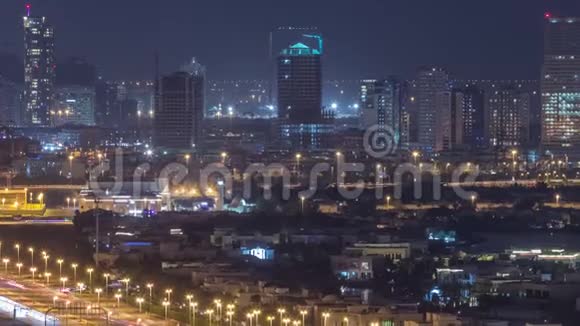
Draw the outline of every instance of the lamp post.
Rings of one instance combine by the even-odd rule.
[[[253,318],[253,314],[251,313],[247,313],[246,315],[247,321],[248,319],[249,326],[252,326]]]
[[[43,257],[45,264],[44,272],[46,273],[48,270],[48,260],[50,256],[44,252],[43,255]]]
[[[71,266],[73,269],[73,282],[76,283],[77,279],[77,270],[78,264],[74,263],[72,263]]]
[[[261,313],[261,311],[259,310],[255,310],[251,313],[255,316],[256,320],[256,325],[254,326],[258,326],[259,324],[259,316]]]
[[[60,280],[62,283],[62,289],[65,289],[67,280],[69,280],[65,277],[61,277]]]
[[[330,316],[330,313],[326,312],[324,312],[323,314],[322,312],[323,322],[323,326],[326,326],[327,324],[327,320]]]
[[[297,153],[295,156],[296,160],[296,166],[295,170],[297,174],[300,168],[300,159],[302,158],[302,154],[301,153]]]
[[[167,320],[168,316],[168,306],[171,304],[166,300],[165,299],[162,303],[162,304],[164,307],[165,316],[165,320]]]
[[[286,311],[284,308],[278,308],[277,311],[279,315],[279,318],[280,326],[282,326],[282,325],[284,318],[283,318]]]
[[[172,289],[166,289],[165,292],[167,296],[167,301],[171,302],[171,297]]]
[[[300,197],[301,203],[301,213],[304,214],[304,205],[305,197],[303,196]]]
[[[154,284],[152,283],[147,283],[146,286],[148,288],[149,292],[149,309],[151,309],[152,301],[152,289],[154,286]]]
[[[417,161],[419,156],[420,156],[420,153],[417,151],[413,151],[412,153],[412,157],[413,155],[415,165],[417,165]]]
[[[58,258],[60,259],[57,259],[57,262],[59,266],[59,277],[62,277],[62,265],[64,261],[62,258]]]
[[[23,265],[22,263],[17,263],[16,266],[18,270],[18,276],[21,276],[21,269]]]
[[[269,326],[273,326],[273,322],[275,319],[275,317],[271,316],[267,316],[267,318],[266,318],[269,323]]]
[[[51,274],[52,273],[44,273],[44,275],[46,278],[46,286],[50,285],[49,284],[49,281]]]
[[[302,318],[302,325],[305,325],[305,318],[308,313],[308,311],[306,310],[302,310],[301,309],[300,314]]]
[[[387,208],[388,209],[390,208],[390,204],[391,196],[386,196],[386,200]]]
[[[213,309],[209,309],[205,311],[208,316],[208,320],[209,326],[211,326],[212,322],[212,316],[214,312]]]
[[[32,275],[33,283],[35,280],[35,274],[37,270],[37,268],[36,267],[32,267],[31,266],[30,271]]]
[[[97,295],[97,305],[100,306],[100,296],[102,292],[102,289],[100,288],[95,289],[94,291]]]
[[[79,296],[82,296],[82,292],[84,287],[85,287],[85,284],[81,282],[82,283],[77,283],[77,287],[79,290]]]
[[[197,310],[198,303],[197,302],[193,302],[189,305],[192,307],[192,322],[193,326],[195,326],[196,322],[196,318]]]
[[[117,302],[117,303],[116,307],[119,308],[120,304],[120,299],[122,298],[122,294],[120,293],[116,293],[114,296]]]
[[[34,249],[33,247],[29,247],[28,250],[30,252],[31,260],[31,266],[35,265],[34,264]]]
[[[5,273],[7,273],[8,265],[8,264],[10,261],[10,259],[6,258],[2,259],[2,260],[4,264],[4,269]]]
[[[17,263],[20,263],[20,243],[19,245],[18,243],[14,245],[15,250],[16,248],[17,254]]]
[[[144,300],[142,297],[138,297],[137,299],[136,297],[136,301],[139,307],[139,313],[143,312],[142,311],[142,304]]]
[[[105,279],[105,295],[108,295],[108,291],[109,281],[110,274],[108,273],[104,273],[103,276]]]
[[[89,275],[89,285],[92,291],[93,288],[93,285],[92,274],[94,270],[93,268],[87,268],[87,272]]]
[[[129,296],[128,290],[129,292],[129,285],[130,279],[128,278],[124,278],[126,279],[121,280],[121,282],[125,283],[125,293],[127,300]]]
[[[556,205],[558,206],[560,205],[560,201],[561,197],[560,194],[556,194],[555,197],[556,201]]]

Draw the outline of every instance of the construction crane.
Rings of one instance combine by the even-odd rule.
[[[312,38],[317,39],[318,43],[318,49],[321,55],[323,52],[323,39],[321,35],[315,34],[303,34],[303,37],[310,38]]]

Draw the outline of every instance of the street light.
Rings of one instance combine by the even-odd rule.
[[[20,263],[20,243],[19,245],[18,243],[14,245],[14,247],[17,251],[17,262]]]
[[[102,289],[100,288],[98,288],[94,290],[97,295],[97,305],[100,305],[100,296],[102,292]]]
[[[417,165],[417,161],[419,156],[420,156],[420,153],[418,151],[414,151],[413,150],[412,155],[414,159],[415,165]]]
[[[252,312],[253,314],[256,318],[256,326],[258,326],[259,322],[259,316],[261,313],[261,311],[259,310],[255,310]]]
[[[560,204],[560,198],[561,198],[560,194],[556,194],[555,197],[556,201],[556,205],[559,206]]]
[[[283,317],[286,311],[284,308],[278,308],[277,311],[279,315],[280,326],[281,325],[282,325],[284,319]]]
[[[30,252],[31,260],[31,266],[35,265],[34,264],[34,249],[33,247],[29,247],[28,250]]]
[[[21,276],[21,269],[23,265],[22,263],[17,263],[16,266],[18,270],[18,276]]]
[[[306,310],[302,310],[301,309],[300,314],[302,317],[302,325],[305,325],[305,317],[308,313],[308,311]]]
[[[246,317],[250,326],[252,326],[253,318],[254,315],[252,313],[248,313],[247,312]]]
[[[391,196],[386,196],[387,209],[391,208],[390,207],[390,204]]]
[[[172,289],[166,289],[165,292],[167,295],[167,301],[171,302],[171,297]]]
[[[346,325],[347,326],[348,326],[349,322],[349,321],[348,317],[344,317],[343,320],[343,321]]]
[[[67,277],[61,277],[60,280],[62,283],[62,289],[65,289],[66,285],[66,283],[68,279]]]
[[[288,318],[284,318],[282,321],[282,324],[283,322],[284,326],[288,326],[288,325],[291,321],[292,320]]]
[[[94,270],[93,268],[87,268],[87,272],[89,275],[89,285],[91,289],[93,288],[92,275],[92,274]]]
[[[266,318],[269,323],[269,326],[273,326],[273,322],[275,319],[275,317],[273,316],[267,316],[267,318]]]
[[[143,312],[142,311],[142,304],[144,300],[142,297],[138,297],[137,299],[136,297],[136,302],[138,303],[139,309],[139,313]]]
[[[5,273],[7,273],[8,264],[10,261],[10,259],[5,258],[3,259],[2,260],[4,264]]]
[[[165,299],[162,303],[162,304],[164,307],[165,316],[165,320],[167,320],[168,316],[168,306],[171,304],[166,300]]]
[[[301,213],[304,214],[304,205],[305,197],[303,196],[300,197],[301,203]]]
[[[116,298],[117,302],[117,308],[119,308],[120,304],[120,299],[122,298],[122,294],[121,293],[117,293],[113,296]]]
[[[32,275],[33,283],[35,280],[35,274],[37,270],[37,268],[36,267],[32,267],[31,266],[30,271]]]
[[[323,326],[326,326],[327,324],[327,320],[330,316],[330,313],[328,312],[324,312],[323,314],[322,312],[323,322]]]
[[[129,292],[129,285],[130,279],[128,278],[124,278],[126,279],[121,280],[121,282],[125,283],[125,294],[128,300],[129,295],[128,290]]]
[[[147,283],[146,286],[149,290],[149,304],[150,308],[152,304],[152,289],[154,286],[154,284],[152,283]]]
[[[229,326],[232,326],[232,324],[234,312],[230,310],[226,312],[227,317],[228,315]],[[269,325],[271,326],[271,324]]]
[[[48,270],[48,260],[50,256],[44,252],[43,253],[43,258],[45,262],[45,270],[44,268],[45,274]]]
[[[77,283],[77,287],[79,290],[79,295],[82,296],[82,292],[84,287],[85,287],[85,284],[81,282],[82,283]]]
[[[214,309],[210,309],[206,310],[206,312],[207,316],[208,314],[208,318],[209,326],[211,326],[212,322],[212,315],[214,311],[212,310]]]
[[[60,259],[57,259],[57,262],[59,266],[59,277],[62,277],[62,265],[64,261],[62,258],[58,258]]]
[[[49,281],[51,274],[52,273],[44,273],[44,275],[46,278],[46,286],[50,285],[49,284]]]
[[[77,270],[78,264],[76,263],[72,263],[71,266],[73,269],[73,273],[74,277],[73,278],[73,282],[76,283],[77,277]]]
[[[295,156],[296,162],[296,169],[294,170],[298,171],[300,166],[300,159],[302,158],[302,154],[301,153],[297,153]]]
[[[105,279],[105,294],[108,295],[108,287],[110,274],[108,273],[104,273],[103,276]]]

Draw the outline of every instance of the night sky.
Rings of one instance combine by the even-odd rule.
[[[317,25],[324,35],[326,43],[325,79],[352,79],[397,74],[409,77],[418,66],[424,64],[444,64],[456,78],[518,79],[538,78],[542,55],[542,14],[548,10],[557,16],[580,16],[580,1],[574,0],[277,0],[32,0],[32,15],[46,15],[55,27],[57,59],[61,61],[70,56],[83,56],[96,65],[105,78],[121,80],[152,78],[154,69],[154,53],[159,50],[162,71],[171,71],[192,56],[207,66],[209,79],[245,79],[268,78],[268,33],[278,25]],[[2,0],[0,7],[0,52],[22,53],[22,21],[25,2],[20,0]]]

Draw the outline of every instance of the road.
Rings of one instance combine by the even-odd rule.
[[[179,324],[171,320],[166,321],[156,316],[139,313],[137,309],[122,303],[119,308],[113,298],[106,298],[104,292],[98,305],[96,295],[86,293],[81,295],[63,294],[55,283],[48,287],[37,278],[37,282],[33,282],[29,277],[14,277],[9,278],[4,277],[0,278],[0,309],[6,317],[7,312],[16,308],[18,320],[30,325],[44,325],[45,313],[52,308],[52,312],[48,315],[49,321],[48,325],[58,324],[65,325],[83,324],[96,325],[162,325],[166,326]],[[50,316],[54,313],[60,322],[50,322]],[[2,302],[3,298],[16,302],[11,305],[17,307],[10,309],[10,301]],[[107,316],[109,316],[109,321],[107,324]],[[53,300],[56,295],[57,299]]]

